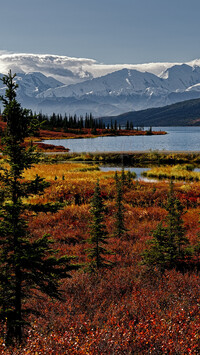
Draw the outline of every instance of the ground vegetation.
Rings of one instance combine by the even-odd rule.
[[[123,174],[123,200],[119,193],[120,203],[123,203],[123,223],[126,233],[120,238],[114,233],[118,207],[116,189],[116,176],[113,171],[103,172],[96,165],[82,162],[56,162],[52,160],[36,162],[32,165],[33,145],[28,152],[22,143],[25,125],[21,131],[8,125],[12,134],[6,143],[9,149],[6,160],[2,159],[0,235],[1,245],[1,281],[0,293],[1,301],[0,352],[7,355],[36,354],[172,354],[199,354],[200,344],[200,260],[199,243],[200,183],[196,181],[176,181],[170,188],[168,182],[162,180],[151,182],[134,180],[124,169]],[[56,260],[67,261],[66,256],[71,257],[77,256],[77,261],[82,268],[71,268],[71,278],[65,277],[59,289],[63,299],[53,297],[58,291],[53,272],[57,270],[58,277],[63,276],[58,264],[51,274],[46,273],[55,250],[57,250]],[[84,267],[91,263],[91,257],[87,250],[97,244],[97,234],[100,239],[106,237],[106,261],[113,267],[99,267],[98,272],[92,273]],[[165,243],[164,254],[166,263],[161,265],[160,258],[153,258],[153,267],[149,267],[149,262],[144,263],[144,254],[149,246],[157,246],[156,242],[163,238]],[[15,308],[19,286],[22,292],[21,303],[24,315],[19,317],[19,309]],[[7,340],[9,332],[13,333],[17,340],[21,340],[22,321],[23,319],[23,342],[10,344]],[[180,261],[184,257],[184,269],[175,263],[177,255]],[[15,136],[15,131],[20,137],[9,146],[9,140]],[[51,235],[54,242],[53,250],[48,240],[47,235]],[[163,250],[162,242],[154,255],[158,256]],[[18,106],[14,108],[20,115],[26,113]],[[42,273],[37,273],[38,262]],[[186,248],[190,249],[190,254],[186,254]],[[97,259],[93,252],[92,261]],[[156,162],[156,154],[151,153]],[[48,289],[40,289],[41,284]],[[15,157],[15,164],[11,161]]]
[[[107,256],[113,267],[100,269],[97,275],[83,269],[72,272],[72,279],[65,279],[62,285],[65,302],[53,301],[46,296],[39,302],[32,299],[32,304],[37,310],[37,316],[27,314],[27,320],[31,326],[27,328],[23,350],[25,354],[32,352],[64,353],[67,351],[73,354],[98,353],[107,353],[112,352],[119,354],[131,352],[147,354],[170,353],[198,354],[200,330],[199,287],[199,266],[200,258],[198,246],[199,240],[200,186],[198,182],[185,183],[180,181],[174,184],[174,193],[187,212],[181,216],[185,235],[193,252],[189,262],[190,267],[183,272],[173,267],[161,272],[158,266],[150,270],[143,262],[143,254],[147,247],[147,241],[153,238],[152,234],[158,227],[159,223],[164,223],[169,213],[166,208],[169,197],[169,183],[164,181],[151,183],[133,180],[130,185],[125,185],[123,194],[124,214],[124,221],[126,229],[126,238],[118,238],[112,234],[115,228],[116,196],[115,175],[113,171],[104,173],[98,170],[83,170],[83,163],[73,163],[53,164],[38,164],[25,172],[24,179],[28,180],[39,172],[41,177],[45,176],[50,185],[42,196],[31,196],[26,200],[33,204],[56,203],[61,201],[65,204],[62,209],[53,214],[41,212],[28,220],[28,227],[32,235],[37,238],[45,233],[50,234],[55,241],[60,256],[65,255],[78,256],[78,262],[83,266],[91,262],[85,249],[92,247],[87,242],[90,231],[91,219],[91,203],[98,178],[102,198],[106,211],[105,225],[108,236],[106,248],[113,252]],[[2,337],[1,352],[20,354],[23,348],[5,348]]]

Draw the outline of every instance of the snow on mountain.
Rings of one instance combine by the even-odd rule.
[[[13,53],[0,53],[0,72],[6,74],[11,68],[12,72],[21,73],[26,73],[39,72],[46,76],[50,76],[64,83],[69,84],[80,82],[87,79],[92,78],[92,76],[87,70],[90,66],[97,62],[91,59],[76,58],[64,56],[33,54],[21,53],[17,54]]]
[[[152,107],[164,106],[164,105],[187,99],[199,97],[199,88],[197,85],[200,81],[200,68],[198,67],[193,68],[184,64],[179,66],[177,65],[173,66],[163,73],[161,77],[155,75],[147,72],[143,73],[135,70],[125,69],[97,78],[72,85],[64,85],[53,89],[51,88],[37,95],[38,99],[48,100],[52,98],[75,98],[78,100],[77,105],[83,104],[84,100],[91,100],[96,103],[95,112],[96,115],[102,115],[102,101],[109,101],[112,106],[112,112],[120,112],[120,113],[131,110],[137,110]]]
[[[166,70],[161,76],[161,78],[165,78],[168,83],[169,89],[171,91],[178,91],[176,90],[182,91],[186,90],[189,86],[192,86],[200,82],[200,67],[194,66],[196,67],[192,67],[188,65],[184,64],[180,65],[176,65]]]
[[[40,93],[49,89],[50,88],[55,88],[60,86],[64,84],[51,77],[47,77],[41,73],[37,72],[34,73],[29,73],[27,74],[23,73],[17,74],[15,80],[18,85],[17,94],[18,99],[21,101],[27,98],[28,97],[33,98]],[[2,81],[0,81],[0,91],[1,95],[5,93],[5,89],[4,85]],[[2,74],[0,76],[1,77],[4,75]]]
[[[23,106],[29,108],[37,112],[41,111],[50,114],[53,112],[59,113],[84,114],[91,111],[95,116],[110,115],[116,115],[124,112],[154,107],[162,106],[184,100],[200,97],[200,60],[196,60],[186,63],[150,63],[134,65],[130,64],[125,64],[107,65],[99,63],[93,59],[81,58],[76,58],[53,55],[19,54],[6,53],[0,51],[0,73],[6,74],[10,68],[14,72],[18,73],[16,78],[19,88],[17,92],[19,100]],[[4,89],[0,81],[0,94]]]
[[[157,63],[135,64],[120,64],[110,65],[99,63],[96,60],[84,58],[78,58],[63,56],[44,54],[12,53],[7,53],[4,51],[0,51],[0,73],[6,74],[11,68],[13,72],[20,73],[40,72],[47,76],[51,76],[60,81],[66,84],[71,84],[94,78],[108,74],[125,68],[130,69],[134,69],[143,72],[149,72],[159,76],[162,72],[178,63]]]
[[[199,83],[195,85],[193,85],[191,86],[186,89],[186,92],[195,91],[200,91],[200,83]]]
[[[33,72],[35,73],[29,73],[27,74],[23,73],[17,74],[16,79],[17,84],[18,82],[19,88],[17,92],[20,96],[24,95],[31,96],[35,96],[39,94],[39,93],[49,89],[50,88],[54,88],[59,87],[64,84],[63,83],[51,77],[47,77],[41,73],[37,72]]]
[[[84,95],[88,95],[107,96],[131,95],[137,93],[141,94],[147,90],[155,90],[163,86],[163,90],[167,91],[167,87],[164,80],[151,73],[144,73],[134,70],[126,69],[122,69],[122,70],[97,78],[80,83],[72,85],[66,85],[52,89],[48,89],[47,91],[37,95],[38,98],[57,97],[80,97]]]

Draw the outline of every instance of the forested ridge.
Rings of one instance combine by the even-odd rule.
[[[161,107],[150,108],[148,109],[130,112],[125,113],[117,116],[109,117],[101,117],[105,123],[109,122],[111,118],[116,121],[122,125],[126,124],[127,121],[133,121],[135,126],[143,126],[148,127],[149,125],[154,127],[159,126],[165,127],[172,126],[200,126],[200,99],[195,99],[191,100],[188,100]]]

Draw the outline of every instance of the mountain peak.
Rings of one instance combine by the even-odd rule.
[[[17,80],[19,84],[18,97],[21,101],[22,105],[37,112],[42,110],[42,112],[51,114],[51,112],[73,114],[75,113],[84,115],[87,112],[92,112],[94,116],[113,115],[133,110],[138,110],[153,107],[161,106],[179,101],[200,97],[200,62],[199,58],[187,63],[156,63],[134,64],[122,64],[108,65],[99,63],[92,59],[43,54],[4,53],[0,52],[0,72],[6,74],[11,67],[13,72],[18,73]],[[0,90],[3,90],[1,85]]]

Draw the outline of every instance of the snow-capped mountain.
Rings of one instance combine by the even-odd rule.
[[[37,72],[34,73],[29,73],[27,74],[23,73],[17,74],[16,79],[17,80],[15,80],[18,85],[18,95],[21,97],[27,96],[32,97],[34,97],[40,93],[50,88],[53,89],[57,87],[59,87],[64,84],[51,77],[47,77],[41,73]],[[5,90],[4,85],[2,81],[0,81],[0,89],[2,92]],[[0,76],[2,79],[3,75],[4,74],[1,74]]]
[[[96,60],[84,58],[77,58],[65,56],[51,55],[46,54],[44,55],[40,54],[14,53],[8,53],[4,51],[0,51],[0,73],[6,74],[11,68],[13,72],[22,73],[39,72],[47,76],[50,76],[66,84],[73,84],[85,80],[102,76],[125,68],[130,69],[134,69],[143,72],[149,72],[159,76],[164,71],[174,65],[180,63],[156,63],[134,64],[121,64],[109,65],[98,63]],[[190,64],[195,66],[195,63]]]
[[[73,108],[78,113],[82,113],[85,109],[88,111],[87,107],[90,107],[94,115],[98,116],[107,115],[113,115],[129,111],[144,109],[150,107],[156,107],[188,99],[196,98],[200,97],[200,68],[183,64],[173,66],[162,73],[160,77],[151,73],[128,69],[123,69],[101,77],[96,78],[72,85],[64,85],[53,89],[51,88],[37,95],[37,98],[43,100],[43,104],[50,100],[60,100],[60,106],[69,106],[69,100],[73,100]]]
[[[10,69],[17,74],[16,80],[19,85],[18,94],[18,98],[24,107],[31,108],[33,111],[51,114],[51,112],[83,115],[87,112],[92,112],[94,116],[116,115],[124,112],[145,109],[145,108],[162,106],[180,101],[195,98],[200,98],[200,60],[196,60],[189,63],[155,63],[132,65],[108,65],[100,64],[91,59],[78,58],[50,55],[16,54],[0,53],[0,73],[5,74]],[[0,94],[4,89],[0,81]]]
[[[143,73],[136,70],[122,69],[122,70],[114,72],[105,76],[85,81],[85,82],[72,85],[65,85],[54,89],[50,89],[36,96],[42,98],[57,96],[55,97],[80,97],[84,95],[91,95],[104,96],[111,95],[109,96],[130,95],[136,93],[145,92],[146,89],[152,87],[160,87],[164,81],[164,80],[150,73]]]

